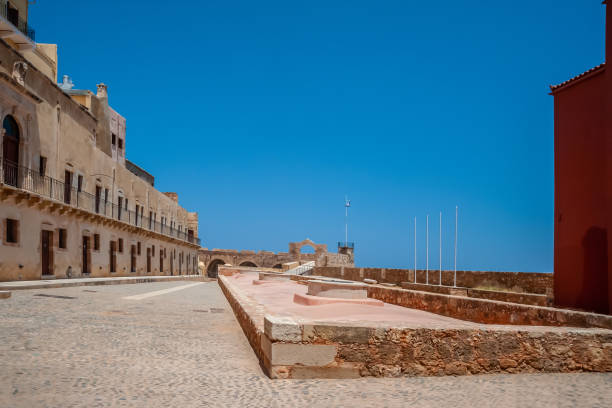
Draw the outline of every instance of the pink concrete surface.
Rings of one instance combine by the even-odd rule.
[[[294,303],[301,304],[307,306],[313,306],[329,304],[345,303],[357,305],[355,304],[374,306],[384,306],[384,302],[376,299],[371,299],[367,298],[363,299],[358,298],[354,299],[348,298],[332,298],[316,296],[311,295],[307,294],[295,293],[293,299]]]
[[[445,327],[449,325],[473,328],[479,325],[427,312],[384,303],[382,307],[363,304],[356,304],[338,303],[313,305],[309,306],[300,304],[294,302],[294,294],[305,296],[308,290],[308,286],[299,284],[294,281],[277,281],[273,284],[253,284],[258,278],[257,273],[238,273],[230,277],[227,282],[246,296],[265,308],[267,313],[282,316],[292,316],[303,321],[336,322],[354,322],[358,321],[370,323],[393,322],[408,326]]]

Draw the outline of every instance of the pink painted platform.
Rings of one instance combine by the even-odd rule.
[[[261,284],[257,273],[237,273],[228,277],[228,284],[235,287],[241,293],[264,308],[267,313],[279,316],[290,316],[303,321],[338,322],[359,322],[372,323],[391,322],[405,326],[417,326],[433,328],[438,327],[442,328],[447,326],[473,328],[479,325],[473,323],[459,320],[419,310],[389,304],[372,299],[340,299],[346,302],[333,302],[333,298],[322,298],[332,302],[307,301],[299,302],[293,301],[296,297],[301,300],[315,297],[307,295],[308,286],[288,280],[267,281],[272,283]],[[378,302],[377,305],[368,304],[367,300]]]

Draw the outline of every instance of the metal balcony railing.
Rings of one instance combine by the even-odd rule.
[[[29,38],[35,43],[35,30],[28,25],[27,21],[24,20],[15,13],[13,12],[9,12],[9,3],[5,0],[0,0],[0,14],[3,18],[7,20],[12,24],[22,33]]]
[[[137,227],[196,244],[201,245],[200,239],[193,236],[186,231],[176,229],[129,209],[125,207],[121,207],[93,194],[83,191],[79,191],[74,187],[68,185],[61,181],[42,175],[37,171],[0,159],[0,184],[11,186],[17,189],[37,194],[42,197],[96,214],[121,221]]]

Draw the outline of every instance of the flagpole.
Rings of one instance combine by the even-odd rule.
[[[426,218],[426,284],[429,284],[428,280],[429,262],[428,264],[429,258],[428,259],[429,254],[428,247],[429,242],[428,238],[429,236],[429,232],[428,225],[429,215],[427,215]]]
[[[442,230],[441,226],[442,220],[442,213],[440,210],[439,229],[440,227],[439,234],[440,232],[439,239],[439,284],[441,287],[442,281]]]

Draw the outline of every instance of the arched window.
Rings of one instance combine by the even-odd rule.
[[[8,115],[4,118],[3,123],[3,128],[5,132],[5,136],[13,139],[18,142],[20,137],[19,128],[17,123],[13,116],[9,115]]]
[[[17,186],[18,178],[19,150],[19,144],[20,134],[18,125],[15,119],[10,115],[8,115],[4,118],[3,123],[4,137],[2,142],[3,144],[2,164],[4,176],[4,182],[9,185]]]

